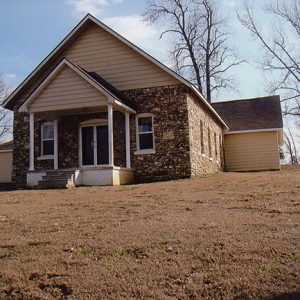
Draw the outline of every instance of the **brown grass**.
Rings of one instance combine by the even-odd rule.
[[[300,299],[300,168],[286,168],[280,172],[242,173],[223,173],[187,180],[122,187],[97,187],[48,191],[20,191],[0,193],[0,299],[198,299]]]

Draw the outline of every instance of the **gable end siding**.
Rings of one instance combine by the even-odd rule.
[[[90,72],[95,71],[111,84],[120,90],[127,90],[159,86],[163,86],[181,84],[178,80],[119,40],[106,31],[95,24],[91,24],[83,34],[79,36],[67,50],[63,54],[66,58]]]
[[[101,93],[82,78],[71,69],[67,67],[63,67],[52,81],[48,85],[37,97],[32,104],[30,108],[30,112],[49,111],[90,107],[98,107],[102,105],[106,105],[107,101],[106,96]]]

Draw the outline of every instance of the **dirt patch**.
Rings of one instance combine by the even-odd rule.
[[[187,180],[121,187],[93,187],[68,190],[0,192],[0,299],[235,299],[300,299],[300,168],[284,168],[282,172],[239,173],[223,173]]]

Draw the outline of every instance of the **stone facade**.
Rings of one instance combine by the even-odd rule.
[[[150,182],[186,178],[204,173],[219,171],[223,169],[222,128],[220,121],[216,119],[206,106],[193,96],[187,87],[183,85],[178,85],[125,91],[124,93],[137,107],[137,115],[150,112],[153,116],[154,126],[155,154],[136,154],[137,149],[136,132],[136,115],[130,115],[130,136],[131,165],[133,169],[136,182]],[[107,112],[67,115],[60,118],[58,124],[58,160],[60,169],[79,168],[79,149],[79,124],[84,121],[95,119],[107,119]],[[29,163],[29,119],[28,114],[21,114],[15,111],[14,134],[13,180],[20,186],[26,184],[26,175]],[[114,161],[116,166],[126,167],[125,118],[123,113],[114,110]],[[36,159],[41,155],[41,125],[44,120],[35,118],[35,170],[42,170],[53,169],[53,160],[40,160]],[[200,119],[204,125],[204,132],[203,136],[205,149],[205,153],[209,154],[208,141],[208,128],[210,128],[211,136],[211,155],[201,156],[201,147]],[[216,144],[213,137],[216,136]]]
[[[134,170],[135,178],[136,182],[146,182],[167,180],[191,177],[191,171],[189,145],[189,137],[188,114],[186,96],[187,90],[187,86],[171,86],[125,91],[126,97],[136,104],[137,108],[137,114],[144,113],[149,113],[153,114],[155,149],[155,154],[134,154],[137,149],[136,142],[136,117],[131,115],[131,163]]]
[[[99,113],[94,113],[78,115],[66,115],[60,118],[58,122],[58,157],[59,169],[79,168],[78,146],[79,136],[79,125],[81,122],[93,119],[107,119],[107,112],[101,112]],[[14,140],[13,163],[13,181],[17,183],[18,187],[22,187],[26,185],[26,176],[29,166],[29,116],[25,113],[19,113],[16,108],[14,115]],[[115,165],[121,167],[125,167],[126,163],[126,154],[125,150],[126,146],[125,141],[125,118],[123,113],[114,110],[114,155]],[[35,170],[52,170],[54,167],[54,159],[42,160],[37,159],[41,156],[41,125],[45,120],[42,118],[35,118],[35,132],[34,136],[35,140],[34,154],[35,160]]]
[[[21,113],[18,112],[18,105],[15,106],[14,113],[13,134],[14,138],[13,157],[12,180],[18,188],[24,187],[26,184],[26,175],[28,170],[29,164],[29,118],[27,114]]]
[[[187,98],[187,102],[189,118],[190,149],[191,159],[191,175],[194,176],[205,173],[210,173],[222,171],[224,167],[223,135],[223,130],[220,122],[205,105],[204,103],[199,101],[193,94],[189,94]],[[202,123],[202,133],[201,130],[201,121]]]

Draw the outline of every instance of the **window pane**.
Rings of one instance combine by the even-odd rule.
[[[141,117],[143,118],[138,118],[138,128],[139,132],[147,132],[152,131],[152,117]]]
[[[102,165],[109,164],[109,160],[108,143],[108,126],[97,126],[97,163],[98,165]]]
[[[43,137],[44,141],[46,139],[54,139],[54,128],[53,123],[46,123],[48,124],[43,124]]]
[[[48,140],[50,141],[44,141],[43,144],[43,155],[53,155],[54,153],[54,141],[52,140]]]
[[[94,165],[94,158],[93,131],[93,127],[82,127],[82,164],[85,165]]]
[[[140,150],[151,149],[153,149],[153,134],[151,133],[149,134],[140,134],[139,137],[139,142]]]

